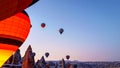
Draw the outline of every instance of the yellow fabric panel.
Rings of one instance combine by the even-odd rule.
[[[15,51],[8,50],[4,50],[0,49],[0,68],[7,60],[14,52]]]

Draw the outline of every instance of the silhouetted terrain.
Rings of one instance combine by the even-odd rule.
[[[64,60],[63,58],[59,58],[62,60],[54,61],[46,61],[44,57],[45,56],[41,56],[41,59],[38,59],[36,63],[34,59],[35,54],[32,50],[31,46],[29,46],[26,51],[24,56],[22,57],[21,58],[20,50],[16,51],[16,53],[10,57],[8,61],[4,64],[2,68],[120,68],[120,61],[110,62],[84,62],[78,61],[76,60],[77,61]]]

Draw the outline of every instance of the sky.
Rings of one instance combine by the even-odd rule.
[[[120,0],[41,0],[37,2],[37,3],[30,7],[26,9],[31,21],[32,27],[28,36],[26,40],[21,47],[20,46],[22,56],[24,56],[24,54],[29,44],[32,48],[34,53],[36,53],[35,60],[40,59],[43,55],[44,57],[45,52],[49,52],[50,54],[51,55],[47,58],[45,57],[46,60],[61,60],[63,57],[66,61],[66,55],[70,55],[70,60],[87,61],[120,61]],[[60,34],[58,30],[61,28],[65,29],[64,30],[63,34]],[[45,23],[46,25],[46,27],[45,28],[41,28],[41,23]]]

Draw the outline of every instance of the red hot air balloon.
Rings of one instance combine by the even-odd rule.
[[[30,6],[39,0],[0,0],[0,20],[2,20],[16,14],[19,12],[23,11],[24,9]],[[12,10],[11,11],[11,9],[12,9]]]
[[[48,57],[49,55],[48,51],[47,53],[46,51],[45,56]]]
[[[42,23],[41,26],[43,28],[47,25],[44,23]]]
[[[29,33],[30,29],[30,20],[26,12],[24,11],[19,13],[18,13],[15,15],[8,18],[4,20],[0,21],[0,68],[1,68],[1,67],[5,62],[5,60],[6,62],[8,58],[17,50],[18,50],[18,49],[23,43],[26,39]]]
[[[66,55],[66,59],[69,60],[70,58],[70,56],[68,55]]]

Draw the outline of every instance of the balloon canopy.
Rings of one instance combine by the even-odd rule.
[[[62,28],[61,29],[60,27],[59,32],[61,35],[64,31],[64,29]]]
[[[41,26],[43,28],[45,28],[46,24],[44,23],[42,23]]]
[[[39,0],[0,0],[0,20],[2,20],[7,18],[18,13],[19,12],[23,11],[24,9],[32,5]],[[11,9],[12,9],[12,10],[11,11]]]
[[[69,60],[70,58],[70,56],[68,55],[66,55],[66,59]]]
[[[49,55],[48,51],[47,53],[46,51],[45,56],[48,57]]]
[[[26,39],[29,33],[30,29],[30,20],[26,12],[24,11],[19,13],[18,13],[13,16],[10,17],[4,20],[0,21],[0,68],[5,62],[5,60],[6,62],[8,58],[21,46]]]

